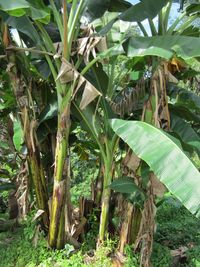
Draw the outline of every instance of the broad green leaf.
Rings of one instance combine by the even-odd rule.
[[[200,31],[199,27],[195,27],[194,25],[190,25],[190,26],[184,29],[181,33],[181,35],[186,36],[196,37],[200,37]]]
[[[14,29],[17,29],[18,31],[23,33],[29,37],[35,44],[36,45],[40,44],[41,40],[40,41],[40,37],[38,33],[32,24],[32,23],[28,17],[27,16],[17,17],[13,17],[8,15],[4,12],[1,12],[0,10],[0,15],[4,22],[6,23]]]
[[[85,130],[93,136],[95,140],[97,140],[101,130],[101,123],[100,118],[98,113],[95,114],[95,106],[92,104],[88,105],[84,110],[81,110],[79,107],[79,101],[75,101],[77,102],[73,102],[72,110],[73,114],[73,115],[79,119],[82,126]]]
[[[26,13],[34,20],[39,21],[46,24],[50,21],[50,12],[49,8],[48,8],[44,5],[43,1],[39,0],[28,0],[28,1],[30,4],[30,8]]]
[[[105,59],[106,58],[115,56],[119,55],[124,54],[124,50],[122,45],[120,44],[116,44],[118,45],[115,45],[112,47],[97,55],[102,59]]]
[[[175,52],[178,57],[184,58],[182,59],[187,59],[200,56],[200,38],[175,35],[171,36],[166,35],[166,36],[141,37],[132,37],[127,40],[124,44],[124,48],[126,53],[128,57],[133,57],[138,56],[142,57],[148,55],[161,57],[166,59],[170,59]]]
[[[174,105],[181,106],[182,106],[189,109],[189,110],[199,112],[200,110],[200,96],[194,93],[183,88],[181,88],[173,84],[170,84],[168,87],[168,94],[170,97],[171,101]]]
[[[113,24],[118,20],[128,21],[133,22],[140,22],[146,19],[147,18],[153,19],[159,12],[167,3],[170,0],[144,0],[139,3],[135,5],[130,7],[130,8],[123,12],[115,18],[108,23],[99,33],[99,34],[103,35],[107,33],[112,27]],[[96,9],[97,11],[97,7],[95,7]]]
[[[16,17],[20,17],[26,15],[30,16],[33,20],[37,20],[42,22],[44,23],[48,23],[50,19],[50,11],[44,4],[41,0],[26,0],[28,1],[22,0],[16,0],[18,1],[12,0],[3,0],[1,1],[0,2],[0,10],[1,10],[7,13],[12,16]]]
[[[13,142],[15,147],[17,151],[20,151],[22,146],[23,140],[23,131],[21,127],[21,125],[19,121],[15,121],[14,124],[14,129]]]
[[[58,105],[57,101],[53,101],[53,102],[48,104],[40,114],[39,118],[38,119],[38,123],[40,124],[45,121],[57,116],[58,112]]]
[[[125,21],[136,22],[140,22],[147,18],[153,19],[159,12],[169,1],[170,0],[144,0],[139,3],[135,5],[134,5],[127,10],[121,14],[119,15],[119,19]]]
[[[4,0],[0,1],[0,10],[2,10],[8,13],[12,16],[20,17],[21,16],[25,15],[26,11],[25,9],[29,8],[30,6],[30,5],[27,1],[23,0]]]
[[[173,114],[171,114],[171,130],[177,134],[180,137],[183,142],[194,148],[200,153],[200,138],[199,136],[190,125],[190,124],[185,121],[179,117]]]
[[[139,121],[126,121],[118,119],[113,119],[111,122],[111,126],[117,135],[123,139],[127,143],[137,156],[144,160],[150,167],[160,181],[168,188],[170,192],[174,194],[190,212],[200,218],[200,173],[195,167],[189,159],[175,143],[166,135],[160,130],[147,123]]]
[[[120,193],[124,193],[131,194],[135,192],[140,191],[139,187],[134,183],[134,179],[130,177],[124,177],[120,178],[116,180],[115,180],[111,183],[109,187],[113,190]]]
[[[86,13],[84,14],[90,22],[95,19],[103,16],[104,13],[108,10],[110,2],[110,0],[88,0],[87,2],[87,6]]]
[[[191,111],[187,108],[183,106],[177,105],[169,104],[169,109],[171,114],[172,113],[190,122],[194,122],[199,124],[200,122],[200,116]]]
[[[196,3],[189,5],[186,9],[187,16],[188,15],[194,14],[193,15],[200,12],[200,3]]]
[[[126,10],[132,6],[129,2],[122,0],[110,0],[110,5],[108,11],[111,12],[122,12]]]
[[[88,0],[87,2],[87,6],[85,14],[84,12],[84,17],[86,17],[90,22],[94,20],[103,16],[106,11],[115,12],[122,12],[131,6],[132,6],[129,2],[122,0]]]

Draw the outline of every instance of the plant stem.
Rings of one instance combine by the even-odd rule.
[[[140,29],[145,37],[148,37],[148,34],[143,25],[141,22],[137,22],[138,25]]]
[[[149,24],[152,35],[153,36],[157,35],[158,34],[156,30],[155,26],[152,19],[148,19]]]
[[[80,1],[75,14],[74,17],[74,18],[71,24],[70,25],[68,37],[69,51],[71,51],[72,42],[74,37],[74,33],[79,19],[80,19],[80,15],[84,6],[85,1],[84,0],[80,0]],[[74,12],[72,9],[71,12]],[[74,6],[71,7],[75,8]]]
[[[67,19],[67,5],[66,0],[63,0],[63,24],[64,30],[63,45],[63,57],[68,60],[69,60],[68,42],[67,36],[68,34]]]
[[[50,5],[51,5],[54,16],[59,30],[61,39],[63,42],[63,34],[64,28],[63,30],[62,20],[60,15],[59,12],[58,12],[53,0],[50,0]]]
[[[101,212],[100,221],[99,236],[98,245],[101,245],[103,242],[105,238],[105,236],[107,232],[108,222],[109,206],[111,190],[110,190],[109,186],[112,180],[113,176],[113,162],[111,158],[109,158],[105,161],[104,162],[104,166],[103,175],[104,173],[103,182],[103,188],[101,206]]]

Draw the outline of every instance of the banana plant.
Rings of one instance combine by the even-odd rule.
[[[146,57],[149,70],[152,78],[151,85],[149,100],[145,103],[142,118],[145,121],[158,127],[169,131],[171,126],[170,123],[170,116],[167,95],[167,86],[168,82],[166,78],[168,76],[173,83],[177,81],[170,72],[170,64],[176,64],[176,73],[182,70],[180,62],[176,57],[179,57],[185,60],[199,56],[199,52],[197,47],[192,50],[191,52],[186,48],[191,41],[199,42],[198,37],[192,37],[190,29],[191,31],[191,23],[197,18],[198,14],[194,12],[187,22],[189,24],[178,24],[186,15],[186,11],[169,27],[169,14],[171,6],[171,1],[159,12],[158,27],[155,26],[151,18],[148,19],[151,31],[153,36],[149,37],[141,22],[137,22],[145,37],[130,37],[122,44],[127,56],[134,59],[139,57],[142,61]],[[140,230],[140,237],[135,242],[135,248],[139,245],[143,246],[143,251],[141,254],[141,261],[144,266],[149,266],[150,256],[152,248],[153,236],[153,226],[154,224],[153,213],[149,213],[149,209],[153,210],[154,202],[154,198],[151,192],[153,188],[149,187],[146,189],[148,198],[144,203],[143,217],[147,224],[143,224],[141,216],[139,216],[141,221]],[[181,134],[181,128],[176,124],[172,130],[178,132],[182,138],[183,136],[183,129]],[[198,136],[196,133],[195,136],[194,144],[199,144],[195,140],[198,140]],[[132,214],[128,208],[126,217]],[[163,63],[165,66],[163,70],[159,69]],[[123,234],[121,243],[124,243],[124,232]],[[147,236],[148,241],[143,239],[144,236]],[[188,139],[184,138],[185,141],[189,143]],[[118,182],[121,183],[122,179]],[[166,73],[163,76],[162,73]],[[151,217],[153,219],[149,221]],[[142,239],[142,245],[140,242]]]
[[[17,29],[22,41],[19,46],[9,47],[6,49],[15,53],[21,52],[25,55],[39,55],[39,62],[46,61],[50,70],[51,75],[50,80],[54,83],[57,96],[57,135],[55,152],[54,173],[54,184],[51,209],[50,214],[49,243],[51,247],[58,248],[62,248],[70,234],[70,230],[71,224],[69,203],[66,203],[66,192],[68,184],[68,179],[67,175],[69,166],[67,156],[68,146],[68,140],[70,128],[70,112],[71,102],[80,87],[85,87],[80,105],[81,109],[83,109],[100,94],[94,87],[83,75],[98,59],[94,60],[82,69],[82,74],[77,70],[83,62],[83,57],[74,57],[73,51],[76,40],[80,32],[80,19],[86,9],[90,11],[93,1],[74,1],[69,6],[65,0],[60,4],[56,5],[52,0],[45,6],[42,1],[36,1],[34,2],[25,0],[18,3],[13,3],[9,1],[0,4],[0,10],[3,21],[11,27]],[[56,49],[53,42],[51,33],[52,28],[50,23],[54,23],[59,41],[61,40]],[[109,1],[109,6],[103,7],[103,14],[107,9],[115,5]],[[119,6],[123,5],[127,6],[127,3],[119,1]],[[73,66],[72,59],[77,61]],[[52,21],[50,22],[50,17],[52,13]],[[62,47],[60,53],[58,47]],[[35,45],[36,49],[30,46]],[[37,190],[37,183],[34,188]],[[22,46],[24,42],[27,46]],[[111,164],[108,161],[107,165]]]
[[[82,125],[90,132],[93,139],[99,146],[101,160],[103,163],[103,187],[101,209],[101,213],[99,235],[99,243],[102,243],[105,237],[107,230],[109,210],[109,205],[111,193],[108,186],[113,179],[114,173],[114,160],[117,147],[118,139],[113,133],[108,122],[108,119],[116,115],[113,114],[113,109],[121,113],[120,108],[122,108],[122,103],[115,103],[110,100],[115,98],[116,93],[113,86],[113,79],[115,64],[111,64],[111,70],[106,75],[101,69],[98,62],[99,67],[93,65],[92,72],[95,78],[96,86],[103,96],[100,100],[96,107],[89,107],[85,110],[81,111],[75,101],[74,106]],[[130,14],[132,14],[132,17],[138,16],[138,10],[140,10],[140,18],[137,20],[142,20],[148,17],[154,17],[159,10],[165,5],[165,1],[163,1],[157,5],[154,11],[153,8],[147,9],[148,5],[146,0],[135,7],[131,6],[110,22],[101,30],[100,29],[99,34],[105,34],[116,21],[120,19],[131,21]],[[123,53],[119,44],[114,50],[111,46],[109,54],[107,51],[107,56],[115,58],[114,53],[117,53],[117,49]],[[105,54],[99,55],[101,59],[102,56],[106,57]],[[142,93],[136,91],[136,95]],[[112,62],[116,62],[114,58]],[[105,99],[106,96],[109,100]],[[104,115],[101,115],[102,111]]]

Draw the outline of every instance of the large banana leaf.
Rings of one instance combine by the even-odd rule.
[[[103,16],[106,11],[115,12],[122,12],[128,8],[132,6],[129,2],[122,0],[88,0],[87,3],[86,10],[84,14],[84,17],[86,17],[88,21],[92,21]]]
[[[162,183],[168,188],[170,192],[174,194],[190,212],[200,218],[200,173],[195,167],[189,159],[177,145],[162,131],[149,124],[139,121],[126,121],[118,119],[113,119],[111,122],[111,126],[117,135],[123,139],[127,143],[137,156],[144,160]]]
[[[183,88],[181,88],[173,84],[170,84],[168,87],[168,94],[173,104],[177,106],[182,106],[187,108],[192,111],[200,112],[200,96],[194,93]]]
[[[42,22],[44,23],[48,23],[50,19],[50,10],[44,4],[42,0],[26,0],[28,1],[22,0],[13,1],[9,0],[3,0],[5,1],[0,1],[0,10],[1,10],[7,13],[12,16],[16,17],[20,17],[26,15],[30,16],[33,20],[37,20]]]
[[[124,49],[128,57],[134,57],[139,56],[141,57],[150,55],[157,56],[162,58],[169,59],[173,56],[174,52],[178,56],[184,59],[188,59],[194,57],[200,57],[200,38],[194,37],[175,35],[171,36],[167,35],[165,36],[142,37],[132,37],[127,40],[124,44]]]
[[[159,12],[169,1],[170,0],[144,0],[138,3],[139,4],[134,5],[127,10],[121,14],[119,15],[119,19],[125,21],[136,22],[140,22],[147,18],[153,19]]]
[[[173,104],[169,104],[170,115],[172,113],[182,118],[187,121],[192,122],[196,122],[194,123],[200,124],[200,116],[191,111],[187,108],[184,106],[174,104],[173,106]]]
[[[133,6],[132,6],[125,11],[120,14],[115,18],[108,23],[108,24],[98,33],[103,35],[105,34],[111,29],[113,24],[118,20],[128,21],[133,22],[140,22],[146,19],[147,18],[151,18],[152,20],[167,3],[170,0],[143,0],[137,4]],[[95,6],[96,10],[98,10],[97,6]]]
[[[184,143],[188,145],[194,149],[200,154],[200,137],[190,125],[190,124],[181,118],[173,114],[171,114],[171,130],[179,136]]]
[[[26,1],[25,0],[11,1],[7,1],[3,0],[5,1],[1,1],[0,5],[0,9],[4,11],[9,13],[11,15],[16,16],[16,17],[25,15],[26,11],[26,9],[30,8],[30,4]]]
[[[37,45],[41,43],[40,37],[38,33],[32,24],[31,20],[26,16],[17,17],[11,16],[10,17],[7,13],[3,12],[0,9],[0,16],[4,22],[13,28],[18,30],[20,32],[25,34],[26,35]]]

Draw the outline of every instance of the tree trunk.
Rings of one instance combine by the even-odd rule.
[[[66,157],[67,156],[68,142],[69,133],[70,127],[70,105],[69,103],[63,112],[58,118],[58,124],[57,139],[55,157],[54,181],[53,195],[52,200],[51,215],[50,222],[49,241],[49,245],[53,248],[61,249],[64,247],[66,239],[65,230],[65,221],[70,221],[69,218],[65,218],[65,209],[66,209],[65,205],[67,205],[66,200],[67,184],[69,184],[66,179],[69,179],[68,175],[69,165],[68,167],[69,162]]]
[[[103,188],[101,204],[101,212],[100,221],[99,236],[98,245],[99,245],[104,241],[106,233],[107,233],[108,227],[109,210],[109,206],[111,191],[109,187],[110,184],[113,178],[114,170],[113,160],[108,160],[103,167],[103,175],[104,173],[103,180]]]
[[[47,189],[44,173],[43,167],[41,163],[39,149],[37,143],[35,130],[36,126],[36,122],[34,120],[30,121],[29,103],[29,99],[25,91],[28,87],[25,82],[22,76],[18,70],[16,66],[16,55],[12,52],[7,52],[8,63],[9,62],[7,69],[11,82],[14,94],[15,95],[19,110],[21,115],[20,119],[21,119],[22,128],[24,129],[24,135],[25,143],[27,147],[28,155],[28,160],[36,195],[37,207],[45,211],[45,212],[42,216],[43,227],[47,230],[49,223],[48,198]]]

